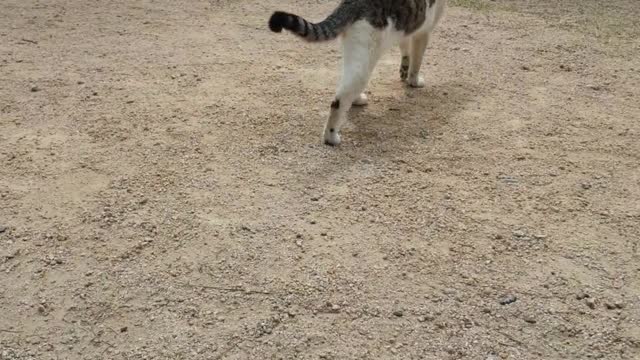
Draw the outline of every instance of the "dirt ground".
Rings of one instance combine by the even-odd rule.
[[[430,46],[424,66],[427,88],[410,91],[398,81],[399,51],[395,50],[381,61],[369,87],[370,105],[353,113],[339,148],[322,145],[321,134],[337,80],[340,55],[337,43],[307,45],[290,35],[269,33],[265,23],[273,9],[290,10],[317,21],[335,7],[335,0],[196,0],[84,1],[2,0],[0,10],[0,359],[640,359],[640,4],[635,0],[587,1],[453,0]]]

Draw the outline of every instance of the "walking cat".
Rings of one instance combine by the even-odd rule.
[[[316,24],[311,23],[299,16],[281,11],[274,12],[269,21],[269,28],[274,32],[281,32],[284,28],[310,42],[328,41],[342,36],[343,64],[341,80],[335,99],[331,104],[330,115],[323,133],[325,143],[333,146],[340,144],[340,127],[346,120],[348,112],[352,105],[366,105],[368,100],[363,91],[367,85],[371,74],[381,55],[392,46],[399,45],[402,56],[400,70],[400,78],[412,87],[422,87],[426,84],[419,73],[423,57],[431,33],[442,16],[447,0],[342,0],[338,7],[324,20]]]

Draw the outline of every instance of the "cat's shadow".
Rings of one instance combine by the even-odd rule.
[[[465,83],[452,81],[443,83],[429,84],[423,89],[398,89],[376,97],[375,88],[368,105],[364,107],[354,107],[350,112],[350,123],[343,128],[341,146],[332,149],[326,145],[317,145],[324,147],[328,154],[308,169],[308,180],[316,186],[334,182],[336,175],[359,171],[390,159],[402,158],[409,151],[415,152],[417,148],[430,146],[436,136],[442,136],[445,128],[455,127],[452,119],[459,118],[456,113],[466,108],[478,95],[478,87]]]
[[[369,156],[372,152],[397,153],[402,148],[398,143],[409,143],[417,141],[428,141],[431,136],[440,135],[442,127],[450,123],[457,112],[464,108],[466,104],[473,101],[476,96],[476,87],[466,83],[458,82],[447,82],[436,84],[429,84],[421,89],[403,88],[404,92],[401,96],[397,96],[398,90],[389,95],[376,96],[375,91],[370,97],[370,104],[363,107],[353,107],[349,116],[351,124],[347,124],[343,132],[343,147],[352,147],[362,150],[362,154]]]

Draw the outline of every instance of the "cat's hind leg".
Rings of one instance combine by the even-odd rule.
[[[405,82],[408,77],[409,68],[410,60],[410,40],[407,38],[401,40],[400,44],[401,56],[401,62],[399,71],[401,80]]]
[[[420,71],[425,51],[429,42],[430,33],[419,33],[412,36],[410,53],[410,57],[408,77],[406,80],[410,87],[421,88],[425,86],[424,78],[420,75]]]
[[[343,47],[343,58],[341,82],[338,88],[335,99],[331,104],[330,115],[325,127],[323,135],[325,144],[337,146],[341,142],[340,133],[340,128],[346,122],[348,112],[352,105],[363,100],[363,91],[367,85],[371,74],[381,54],[381,37],[378,31],[365,21],[358,21],[344,35],[342,43]]]

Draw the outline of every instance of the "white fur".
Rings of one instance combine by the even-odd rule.
[[[442,15],[445,1],[437,1],[435,8],[427,11],[426,20],[420,28],[407,37],[404,32],[397,31],[392,19],[388,19],[388,26],[381,30],[375,28],[364,19],[356,22],[342,34],[343,61],[341,81],[336,94],[336,98],[339,102],[339,108],[331,108],[331,113],[325,127],[323,135],[325,143],[332,145],[338,145],[341,140],[339,131],[347,118],[347,114],[352,105],[366,105],[368,100],[364,92],[372,72],[381,56],[392,47],[400,45],[402,55],[410,58],[408,73],[406,80],[407,84],[412,87],[425,87],[425,81],[419,74],[424,53],[429,41],[429,36]]]

